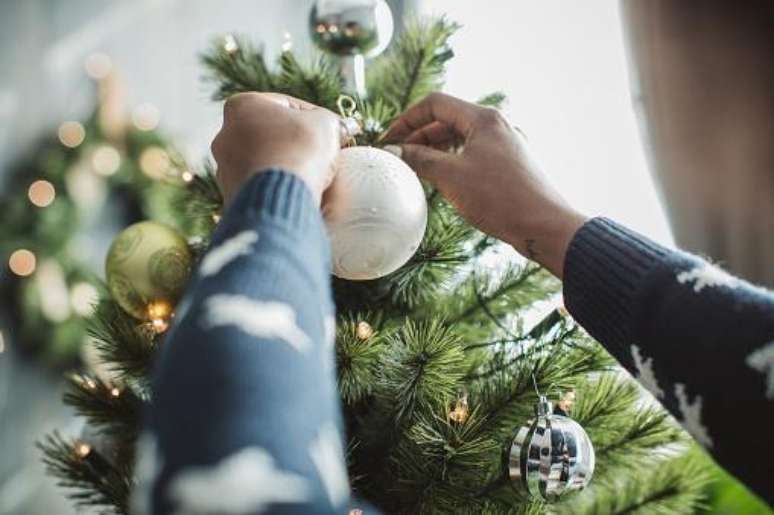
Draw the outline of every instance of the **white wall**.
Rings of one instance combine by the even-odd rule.
[[[497,89],[507,92],[510,100],[509,116],[528,136],[532,147],[539,155],[548,175],[566,197],[587,214],[604,214],[664,242],[671,242],[671,235],[647,167],[630,96],[625,53],[617,2],[613,0],[488,0],[482,3],[463,0],[416,0],[424,11],[446,13],[464,26],[453,41],[456,56],[451,65],[447,91],[471,100]]]
[[[198,159],[206,155],[211,137],[217,129],[219,107],[208,100],[209,90],[199,81],[202,70],[197,61],[197,53],[205,48],[213,35],[231,31],[244,33],[264,42],[269,55],[274,55],[282,41],[284,31],[288,29],[299,47],[307,45],[306,24],[310,0],[0,0],[0,152],[0,166],[9,162],[15,154],[64,119],[78,118],[88,113],[93,101],[93,89],[83,70],[83,61],[91,52],[100,51],[110,55],[124,81],[129,106],[150,101],[161,110],[163,127],[180,142],[191,158]]]

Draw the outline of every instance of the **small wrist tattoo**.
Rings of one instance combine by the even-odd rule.
[[[534,239],[525,239],[526,248],[526,252],[529,259],[534,261],[538,255],[538,253],[535,248],[536,240]]]

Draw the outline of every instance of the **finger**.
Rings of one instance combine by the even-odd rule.
[[[480,108],[476,105],[442,93],[433,93],[418,103],[411,107],[396,120],[387,132],[386,139],[394,141],[401,141],[412,133],[433,122],[438,121],[444,123],[458,134],[464,136],[470,131],[476,114]]]
[[[437,185],[437,181],[442,178],[452,159],[452,155],[430,147],[422,145],[410,144],[405,144],[398,146],[389,146],[393,153],[400,153],[400,157],[422,178],[429,181],[432,185]],[[394,151],[399,148],[399,152]]]
[[[300,110],[309,110],[324,109],[316,105],[301,99],[280,93],[267,92],[260,95],[267,99],[289,108]]]
[[[456,137],[455,133],[444,122],[435,121],[413,132],[404,139],[405,143],[428,145],[432,146],[452,140]]]

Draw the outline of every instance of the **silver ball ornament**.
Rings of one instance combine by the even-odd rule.
[[[317,0],[310,13],[309,28],[312,40],[320,49],[336,55],[360,55],[371,57],[378,55],[388,46],[394,31],[394,22],[390,8],[384,0]]]
[[[398,269],[412,257],[423,239],[427,222],[427,205],[424,191],[415,173],[401,159],[390,153],[376,148],[359,146],[347,148],[341,151],[335,164],[336,169],[335,198],[324,206],[324,216],[331,242],[334,276],[350,280],[369,280],[384,276]]]
[[[591,442],[586,432],[578,423],[566,416],[554,414],[552,405],[543,395],[535,407],[536,417],[518,429],[512,441],[507,457],[507,472],[511,484],[517,492],[547,502],[555,502],[565,495],[585,488],[591,480],[595,465],[595,453]]]

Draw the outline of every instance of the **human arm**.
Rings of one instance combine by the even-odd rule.
[[[337,122],[330,113],[298,110],[289,104],[294,99],[253,95],[231,99],[224,108],[224,125],[212,148],[218,165],[218,177],[228,207],[176,313],[176,321],[163,342],[153,378],[153,398],[146,426],[139,443],[138,482],[133,499],[133,512],[158,514],[177,513],[342,513],[349,502],[349,487],[343,453],[340,412],[333,365],[334,312],[329,283],[329,245],[319,211],[319,199],[328,181],[329,166],[338,149]]]
[[[658,245],[604,218],[588,219],[571,208],[546,182],[538,166],[530,157],[522,136],[499,113],[441,94],[435,94],[406,111],[391,128],[387,139],[400,145],[400,153],[418,174],[439,189],[470,223],[508,243],[564,280],[565,302],[571,314],[656,396],[715,457],[757,492],[771,501],[774,491],[771,476],[764,471],[774,456],[765,428],[774,423],[772,372],[774,329],[774,295],[731,277],[696,257]],[[445,147],[461,145],[461,152],[444,152]],[[759,422],[750,424],[751,415]]]

